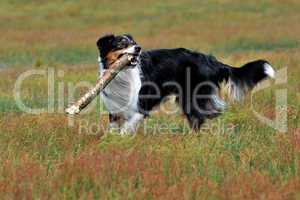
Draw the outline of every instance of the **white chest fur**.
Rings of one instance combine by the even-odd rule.
[[[134,113],[138,112],[138,96],[141,86],[141,80],[139,66],[135,66],[137,67],[125,69],[118,74],[107,86],[101,94],[101,98],[107,110],[111,113],[115,113],[122,114],[125,119],[129,119]],[[99,60],[100,76],[103,74],[103,66],[101,60]]]

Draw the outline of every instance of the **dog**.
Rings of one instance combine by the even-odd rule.
[[[195,130],[199,130],[206,119],[211,119],[222,113],[226,108],[226,103],[219,97],[220,87],[224,82],[226,84],[231,98],[235,100],[241,100],[256,84],[265,79],[275,77],[275,71],[269,62],[265,60],[256,60],[248,63],[239,68],[236,68],[218,61],[215,57],[198,52],[183,48],[167,49],[159,49],[146,51],[142,51],[141,47],[136,43],[132,36],[128,34],[119,35],[107,34],[98,39],[97,44],[99,52],[99,77],[101,77],[104,71],[109,69],[110,65],[119,59],[122,55],[127,54],[133,55],[135,59],[111,81],[101,93],[101,98],[105,106],[109,113],[109,128],[118,130],[120,134],[135,133],[138,123],[148,116],[152,110],[163,102],[169,95],[176,95],[176,101],[181,108],[188,121],[191,128]]]

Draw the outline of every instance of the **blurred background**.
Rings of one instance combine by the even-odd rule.
[[[91,0],[83,1],[71,0],[67,1],[55,0],[51,1],[35,0],[22,1],[16,0],[7,1],[3,0],[0,4],[0,25],[1,37],[0,58],[2,67],[25,66],[34,66],[56,64],[68,64],[95,63],[96,52],[95,41],[102,35],[106,33],[131,33],[144,49],[155,48],[161,48],[184,47],[215,54],[219,57],[244,53],[248,54],[259,51],[267,52],[278,51],[285,51],[297,48],[299,39],[299,3],[295,0],[288,1],[276,0],[252,1],[244,2],[236,0],[224,0],[198,1],[194,0],[178,1],[169,0],[163,1],[102,1]]]
[[[250,1],[234,0],[166,0],[162,1],[146,0],[133,1],[105,0],[51,0],[0,0],[0,199],[175,199],[296,199],[300,197],[300,86],[299,82],[300,68],[300,0],[254,0]],[[223,115],[216,119],[207,122],[205,127],[198,133],[186,135],[185,121],[180,114],[167,115],[159,111],[145,121],[150,130],[140,129],[136,137],[119,137],[112,134],[102,138],[106,131],[96,126],[107,127],[107,116],[100,117],[99,106],[89,114],[75,117],[72,127],[68,126],[71,121],[63,113],[64,106],[68,105],[68,84],[75,84],[81,81],[87,81],[92,84],[96,81],[98,70],[96,40],[105,33],[123,34],[130,33],[143,49],[183,47],[214,55],[222,62],[238,67],[249,61],[262,58],[268,60],[276,70],[287,68],[287,81],[277,86],[271,82],[269,87],[240,103],[233,103]],[[54,71],[54,112],[35,115],[23,112],[16,104],[13,93],[17,79],[25,72],[32,70],[42,70],[47,74],[49,69]],[[22,82],[21,95],[22,101],[31,108],[48,108],[48,76],[32,76]],[[252,110],[272,120],[276,119],[276,100],[275,95],[278,88],[287,92],[287,106],[283,111],[287,113],[288,132],[282,133],[257,119]],[[87,89],[78,88],[77,98]],[[156,125],[162,129],[153,130]]]

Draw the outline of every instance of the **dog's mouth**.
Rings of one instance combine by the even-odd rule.
[[[138,56],[139,57],[141,53],[141,51],[137,51],[139,52],[129,53],[128,52],[123,54],[122,54],[118,56],[118,59],[124,55],[126,54],[132,57],[130,62],[129,67],[135,67],[139,62]]]
[[[132,66],[136,66],[138,63],[138,58],[139,54],[130,54],[134,57],[131,59],[130,65]]]
[[[137,45],[133,45],[135,46],[132,46],[125,51],[125,53],[126,53],[134,58],[131,59],[131,61],[130,65],[132,66],[136,66],[138,63],[139,62],[138,57],[140,56],[141,52],[141,47]]]

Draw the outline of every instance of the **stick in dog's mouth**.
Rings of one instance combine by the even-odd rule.
[[[66,113],[71,115],[80,113],[80,111],[86,107],[104,88],[108,85],[111,80],[113,80],[116,75],[123,69],[127,66],[133,63],[137,62],[136,58],[134,55],[130,54],[123,54],[116,62],[112,63],[108,70],[105,70],[105,71],[102,77],[97,81],[95,86],[92,88],[76,102],[67,108],[65,110]]]

